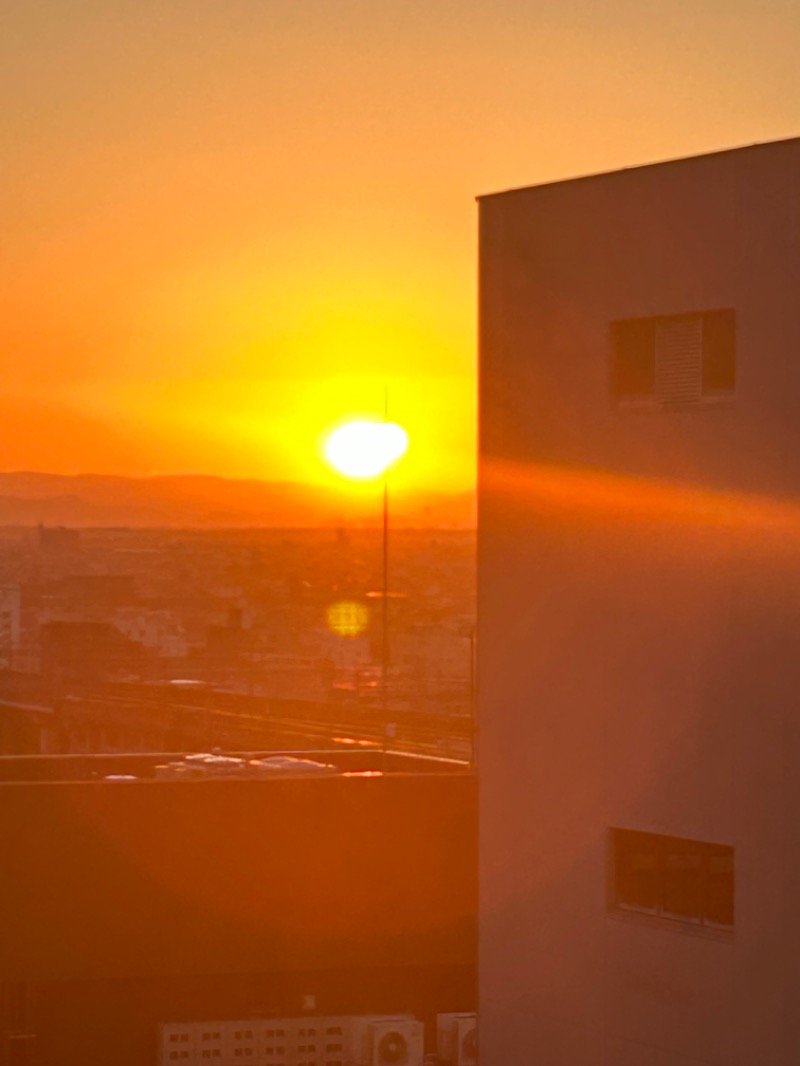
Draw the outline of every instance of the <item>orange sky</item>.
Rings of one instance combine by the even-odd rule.
[[[515,2],[508,0],[116,0],[10,0],[0,23],[0,88],[4,102],[0,180],[0,331],[5,362],[0,398],[0,468],[141,474],[182,471],[309,481],[331,478],[319,460],[318,439],[327,426],[347,415],[380,414],[388,382],[392,417],[407,426],[413,444],[396,477],[413,487],[464,488],[473,484],[475,435],[475,193],[800,133],[800,82],[796,77],[800,8],[796,0]]]

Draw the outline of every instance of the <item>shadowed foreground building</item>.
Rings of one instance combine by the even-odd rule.
[[[220,1043],[220,1031],[283,1029],[283,1018],[303,1015],[308,1029],[331,1017],[409,1014],[430,1049],[436,1044],[437,1013],[475,1010],[476,863],[476,779],[449,763],[366,752],[319,752],[338,772],[272,779],[156,779],[158,756],[69,756],[0,758],[0,906],[4,920],[0,962],[0,1065],[7,1066],[154,1066],[159,1062],[232,1062],[254,1049]],[[329,1066],[343,1057],[324,1045],[298,1059],[281,1038],[268,1052],[271,1066]],[[358,1059],[359,1066],[390,1066],[378,1043]],[[210,1039],[196,1055],[187,1035],[198,1028]],[[408,1066],[422,1066],[422,1037]],[[179,1036],[163,1055],[165,1033]]]
[[[800,140],[792,140],[487,196],[480,201],[481,427],[479,578],[481,829],[480,993],[482,1066],[522,1062],[556,1066],[790,1066],[800,1054],[800,612]]]

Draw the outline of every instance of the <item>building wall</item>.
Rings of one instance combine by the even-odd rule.
[[[9,921],[0,962],[0,981],[95,979],[214,973],[279,972],[326,967],[453,965],[474,962],[476,837],[474,780],[468,774],[364,777],[285,778],[267,782],[239,780],[7,784],[0,786],[0,849],[6,858],[0,873],[0,901]]]
[[[29,1034],[40,1066],[107,1061],[133,1066],[156,1061],[158,1026],[161,1022],[297,1014],[308,994],[315,996],[317,1014],[410,1011],[425,1019],[439,1011],[474,1010],[477,895],[477,803],[475,778],[467,773],[268,780],[5,783],[0,786],[0,904],[5,922],[0,958],[0,1063],[14,1034]]]
[[[522,1061],[558,1066],[643,1066],[785,1064],[796,1061],[798,1043],[800,930],[791,902],[800,876],[796,710],[800,678],[800,526],[796,499],[800,485],[800,316],[796,313],[800,255],[800,142],[790,141],[504,194],[481,200],[481,448],[479,526],[479,670],[481,806],[480,1004],[482,1066]],[[609,393],[611,321],[731,307],[737,314],[737,382],[733,399],[681,408],[615,405]],[[716,936],[614,913],[608,906],[609,826],[729,844],[735,848],[736,914],[733,935]]]

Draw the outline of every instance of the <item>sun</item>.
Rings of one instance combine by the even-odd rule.
[[[408,447],[408,435],[405,429],[397,423],[381,421],[353,420],[332,431],[325,441],[324,450],[327,461],[339,472],[354,479],[367,479],[377,477],[383,474],[404,455]]]

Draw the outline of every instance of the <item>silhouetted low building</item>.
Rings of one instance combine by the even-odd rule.
[[[425,772],[366,774],[341,762],[339,774],[272,779],[153,780],[153,758],[0,759],[0,901],[5,929],[0,957],[0,1061],[51,1066],[81,1066],[112,1061],[118,1066],[156,1064],[163,1024],[221,1019],[334,1016],[407,1013],[421,1019],[435,1042],[437,1013],[475,1010],[477,828],[475,779],[470,774]]]
[[[41,626],[41,674],[46,683],[90,683],[107,680],[118,674],[138,676],[147,661],[145,649],[127,638],[114,626],[106,622],[74,621],[53,621]]]
[[[37,545],[40,551],[47,554],[55,554],[59,555],[76,553],[80,548],[81,535],[79,530],[61,526],[55,527],[50,527],[40,524],[37,529]]]

